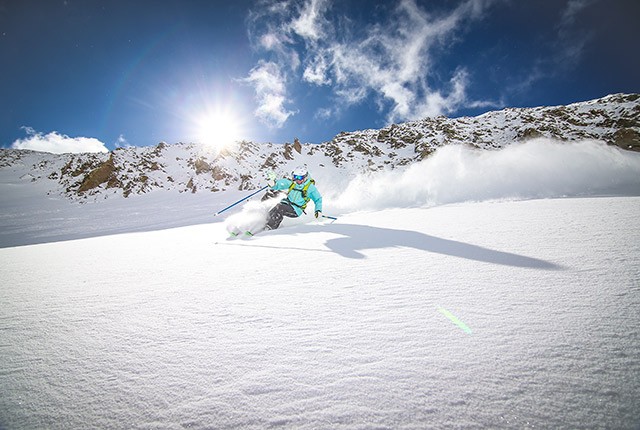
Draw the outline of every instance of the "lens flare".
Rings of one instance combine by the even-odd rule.
[[[231,111],[227,110],[216,109],[208,111],[197,116],[195,123],[196,128],[195,135],[198,142],[215,148],[220,150],[242,139],[243,128],[238,116]]]
[[[446,309],[439,306],[438,311],[445,316],[452,322],[465,332],[465,333],[470,334],[472,333],[471,329],[463,322],[458,318]]]

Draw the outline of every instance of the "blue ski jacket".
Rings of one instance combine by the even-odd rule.
[[[309,176],[304,183],[298,184],[290,180],[285,178],[277,180],[275,185],[270,188],[275,191],[289,190],[287,197],[281,201],[290,203],[299,217],[303,213],[309,200],[313,201],[315,207],[315,211],[322,211],[322,197],[311,178]]]

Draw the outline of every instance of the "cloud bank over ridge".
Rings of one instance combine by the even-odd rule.
[[[95,138],[81,137],[77,137],[73,138],[55,131],[45,134],[36,131],[32,128],[28,127],[23,127],[27,134],[26,138],[16,140],[10,147],[14,149],[21,149],[38,151],[58,154],[67,153],[82,153],[109,152],[105,144]],[[124,141],[122,136],[118,139]]]

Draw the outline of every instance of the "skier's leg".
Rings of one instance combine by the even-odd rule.
[[[287,204],[286,205],[287,207],[283,214],[285,216],[291,218],[295,218],[299,216],[295,210],[291,205]]]
[[[266,228],[270,230],[275,229],[279,226],[283,218],[281,206],[283,205],[283,203],[279,203],[272,208],[269,212],[267,217]]]
[[[278,228],[282,221],[284,216],[291,217],[297,217],[297,214],[292,206],[283,202],[281,202],[271,209],[268,215],[267,220],[266,229],[273,230]]]

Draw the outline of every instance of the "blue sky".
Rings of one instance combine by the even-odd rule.
[[[53,151],[113,149],[120,146],[199,141],[244,139],[259,142],[325,142],[342,131],[366,129],[436,115],[456,116],[475,115],[500,108],[566,104],[620,92],[640,92],[638,44],[640,37],[640,2],[633,0],[397,0],[381,1],[353,0],[233,0],[0,0],[0,146],[31,147],[38,142]]]

